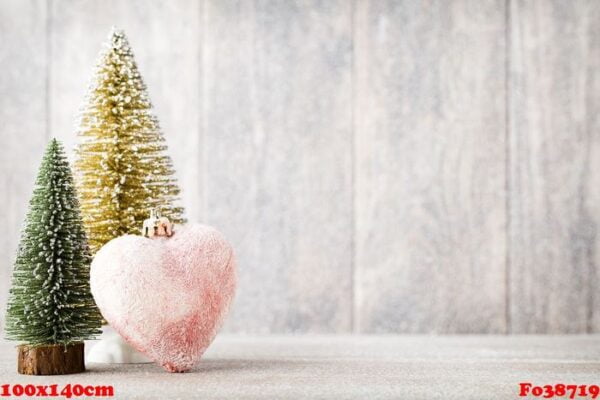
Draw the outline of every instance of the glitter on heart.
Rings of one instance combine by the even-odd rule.
[[[155,237],[126,235],[112,240],[98,251],[91,266],[90,281],[92,294],[105,319],[128,343],[170,372],[185,372],[195,365],[214,338],[224,319],[234,296],[236,284],[236,264],[232,247],[221,234],[212,227],[195,224],[188,224],[173,231],[169,238],[170,226],[162,226]]]

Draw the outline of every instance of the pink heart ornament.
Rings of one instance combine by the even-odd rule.
[[[90,278],[91,290],[97,305],[108,323],[131,345],[170,372],[186,372],[195,365],[212,341],[223,322],[235,294],[236,282],[236,262],[232,247],[218,231],[211,227],[203,225],[187,225],[176,229],[172,237],[156,237],[151,239],[140,236],[127,235],[111,240],[98,251],[91,265]]]

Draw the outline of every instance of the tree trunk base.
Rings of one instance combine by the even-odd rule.
[[[75,342],[65,346],[60,344],[35,346],[23,345],[18,346],[18,373],[26,375],[56,375],[80,373],[85,371],[84,354],[84,342]]]

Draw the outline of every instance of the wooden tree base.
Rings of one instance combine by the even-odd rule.
[[[84,355],[84,342],[77,342],[67,345],[48,345],[36,346],[22,345],[18,346],[18,373],[28,375],[57,375],[79,373],[85,371]]]

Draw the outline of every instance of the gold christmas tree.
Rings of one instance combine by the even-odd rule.
[[[156,118],[151,113],[152,106],[147,95],[147,89],[138,70],[131,48],[123,31],[113,30],[105,50],[101,55],[85,105],[82,111],[78,134],[80,141],[76,151],[75,168],[83,222],[86,229],[92,254],[108,241],[123,234],[140,233],[140,229],[150,210],[155,209],[175,223],[183,223],[183,209],[177,206],[179,191],[172,162],[166,153],[167,148]]]

